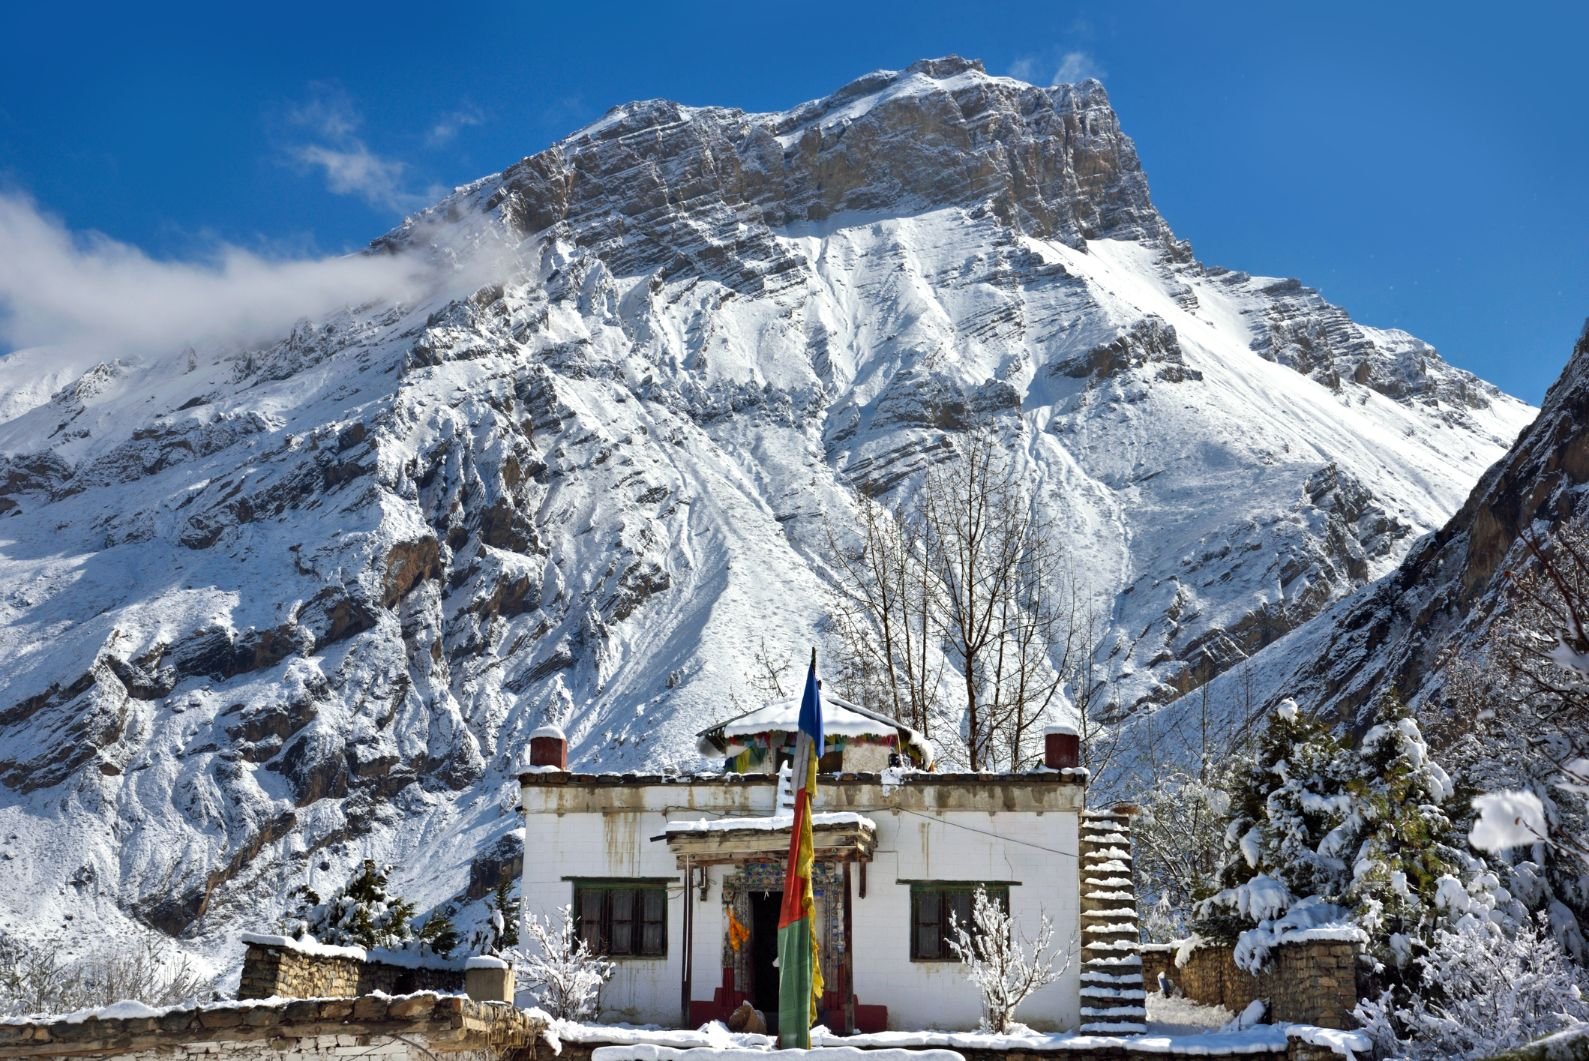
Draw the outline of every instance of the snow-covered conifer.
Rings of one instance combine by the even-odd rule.
[[[365,859],[353,877],[332,898],[322,901],[317,893],[303,885],[292,891],[299,904],[283,925],[287,933],[295,938],[309,937],[327,944],[399,948],[411,943],[426,947],[444,957],[457,946],[458,936],[446,910],[435,911],[417,930],[414,925],[415,905],[391,892],[388,878],[391,867],[380,867],[371,859]]]
[[[1380,983],[1409,990],[1423,970],[1415,960],[1427,951],[1435,931],[1465,921],[1493,921],[1498,910],[1516,917],[1515,903],[1485,866],[1454,843],[1451,819],[1444,808],[1454,792],[1448,775],[1430,756],[1415,719],[1392,697],[1378,704],[1369,728],[1355,747],[1344,744],[1289,702],[1282,704],[1252,763],[1239,770],[1216,892],[1199,907],[1203,935],[1235,940],[1237,962],[1253,971],[1265,965],[1273,945],[1324,933],[1361,939]]]

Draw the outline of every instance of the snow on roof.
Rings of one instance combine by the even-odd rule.
[[[368,958],[364,947],[324,944],[312,938],[297,939],[283,935],[246,932],[239,934],[242,943],[281,948],[308,955],[364,961]]]
[[[829,736],[898,740],[912,749],[917,760],[924,765],[930,765],[933,758],[925,737],[905,724],[836,696],[825,694],[821,697],[824,733]],[[767,733],[797,733],[799,728],[800,698],[791,698],[766,705],[702,730],[698,735],[700,753],[713,758],[724,756],[726,747],[741,738]]]
[[[666,822],[665,833],[725,832],[743,830],[774,831],[791,828],[793,823],[792,813],[760,817],[680,820]],[[854,824],[876,829],[875,821],[854,812],[825,812],[812,814],[812,826]]]

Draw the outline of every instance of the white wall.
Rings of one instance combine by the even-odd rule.
[[[853,874],[854,989],[860,1003],[887,1005],[891,1029],[972,1028],[980,1018],[980,1000],[955,963],[912,962],[909,957],[910,906],[908,881],[1007,881],[1018,934],[1035,939],[1042,912],[1053,918],[1056,939],[1071,955],[1071,965],[1061,980],[1032,996],[1017,1017],[1037,1029],[1070,1029],[1078,1024],[1079,965],[1077,860],[1079,785],[1056,783],[1052,774],[966,778],[938,775],[886,789],[874,778],[822,784],[816,810],[854,810],[865,814],[877,824],[877,849],[867,871],[867,896],[860,898],[859,871]],[[614,777],[584,777],[557,784],[545,775],[527,775],[523,791],[526,813],[524,910],[545,915],[572,901],[572,877],[670,877],[667,959],[622,959],[603,999],[603,1020],[644,1021],[676,1026],[680,1019],[683,930],[683,872],[663,841],[653,841],[669,820],[767,814],[771,809],[775,788],[767,781],[709,779],[693,784]],[[693,999],[706,1000],[721,982],[724,923],[721,888],[727,867],[712,867],[707,900],[692,900],[694,927]]]

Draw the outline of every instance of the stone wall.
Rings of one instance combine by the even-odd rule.
[[[967,1047],[957,1044],[950,1047],[969,1061],[1151,1061],[1161,1061],[1167,1055],[1161,1039],[1151,1046],[1134,1046],[1130,1037],[1113,1040],[1116,1045],[1102,1045],[1092,1048],[1069,1045],[1046,1049],[997,1050]],[[1281,1061],[1342,1061],[1341,1057],[1326,1049],[1291,1039],[1283,1046],[1278,1043],[1271,1047],[1251,1046],[1226,1052],[1203,1047],[1196,1055],[1201,1061]],[[609,1044],[596,1042],[573,1042],[563,1038],[561,1051],[554,1061],[591,1061],[593,1050]],[[831,1038],[822,1045],[837,1045]]]
[[[281,1061],[356,1057],[433,1059],[441,1056],[451,1061],[518,1061],[551,1052],[540,1042],[545,1023],[506,1004],[477,1003],[461,997],[425,993],[396,998],[373,996],[345,999],[215,1003],[172,1009],[155,1016],[101,1018],[0,1024],[0,1058],[88,1058],[127,1061],[272,1057]]]
[[[285,998],[347,998],[379,992],[395,995],[424,991],[462,994],[465,990],[465,971],[460,968],[415,968],[365,959],[310,953],[289,947],[247,941],[238,994],[238,999]]]
[[[1222,1006],[1237,1014],[1256,998],[1267,1001],[1267,1020],[1342,1029],[1358,1027],[1350,1014],[1357,1001],[1358,946],[1351,941],[1311,940],[1281,945],[1273,951],[1269,967],[1256,976],[1237,968],[1229,945],[1203,944],[1192,951],[1183,967],[1175,965],[1175,948],[1167,945],[1143,946],[1142,953],[1144,990],[1158,991],[1158,975],[1163,972],[1188,998],[1201,1003]]]

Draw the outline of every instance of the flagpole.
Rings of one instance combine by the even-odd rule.
[[[816,651],[813,646],[804,695],[801,704],[792,779],[796,785],[789,850],[779,922],[779,1045],[786,1049],[810,1049],[810,1028],[815,1022],[823,987],[814,914],[814,842],[812,832],[812,806],[816,792],[817,764],[825,744],[819,685],[816,675]]]

